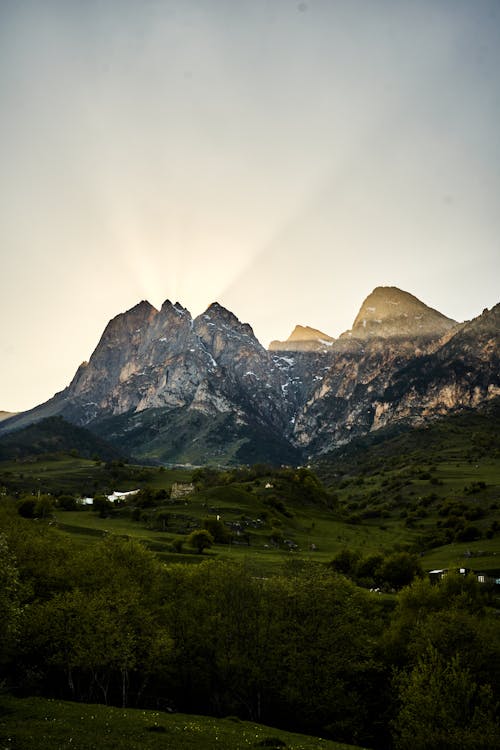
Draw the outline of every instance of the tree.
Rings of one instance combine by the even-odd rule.
[[[57,504],[60,509],[67,511],[73,511],[78,509],[78,505],[76,499],[73,495],[64,494],[57,497]]]
[[[415,643],[426,643],[431,634],[427,630],[427,623],[439,614],[453,611],[476,616],[481,614],[484,608],[483,597],[480,586],[474,576],[449,573],[437,584],[432,584],[428,578],[418,578],[409,586],[402,589],[398,596],[398,603],[389,628],[384,637],[385,645],[391,661],[400,664],[408,664],[415,654],[421,655],[423,648],[415,652]],[[443,625],[438,625],[433,630],[443,632]],[[432,641],[434,645],[438,645],[436,641]]]
[[[17,568],[12,554],[9,549],[5,535],[0,534],[0,664],[6,657],[15,639],[20,612],[19,603],[19,578]]]
[[[345,548],[336,554],[329,564],[332,569],[347,576],[352,576],[356,569],[360,556],[357,551],[353,551],[347,548]]]
[[[203,527],[210,533],[214,540],[216,542],[220,544],[229,544],[231,537],[231,535],[227,528],[222,521],[215,517],[208,517],[203,520]]]
[[[34,511],[35,516],[39,518],[45,519],[52,515],[54,507],[54,503],[52,497],[49,495],[40,495],[37,499]]]
[[[377,663],[374,645],[381,626],[379,601],[344,578],[318,565],[309,564],[296,569],[295,576],[275,583],[282,589],[274,607],[278,614],[279,635],[272,647],[276,655],[274,679],[281,705],[281,716],[294,716],[294,724],[300,731],[324,733],[340,741],[372,744],[372,724],[381,707],[380,667]]]
[[[430,647],[410,673],[400,673],[396,680],[399,693],[400,710],[393,724],[395,747],[399,750],[494,750],[500,746],[500,732],[496,718],[492,691],[489,685],[479,685],[473,680],[470,671],[462,667],[459,656],[453,657],[450,661],[443,658],[434,647]]]
[[[381,579],[397,590],[411,583],[415,577],[422,575],[421,567],[417,557],[404,551],[391,554],[384,562],[379,569]]]
[[[199,554],[203,554],[204,549],[210,548],[213,544],[214,540],[211,534],[205,529],[199,529],[192,532],[188,537],[187,541],[189,545],[197,549]]]
[[[113,509],[113,504],[109,501],[107,497],[103,495],[96,495],[93,502],[92,509],[94,512],[98,512],[101,518],[106,518]]]
[[[19,515],[25,518],[34,518],[35,516],[36,499],[33,497],[22,497],[18,503],[17,508]]]
[[[357,563],[355,572],[357,581],[363,585],[372,585],[380,583],[380,571],[384,563],[384,557],[380,554],[370,554],[363,558]]]
[[[159,668],[172,645],[169,635],[153,613],[141,601],[141,591],[132,585],[119,590],[115,587],[86,591],[78,589],[56,595],[46,602],[33,602],[26,612],[24,626],[23,650],[26,663],[45,674],[52,690],[60,688],[63,675],[67,690],[72,698],[102,700],[107,704],[110,694],[119,697],[123,707],[127,704],[131,675],[137,674],[140,692],[147,678]],[[59,674],[59,686],[56,678]]]

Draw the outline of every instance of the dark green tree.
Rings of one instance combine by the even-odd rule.
[[[359,552],[345,548],[336,554],[329,564],[330,567],[334,570],[350,577],[354,575],[360,558]]]
[[[396,590],[408,585],[413,581],[415,577],[422,575],[422,570],[417,556],[404,551],[396,552],[388,556],[378,570],[381,580]]]
[[[196,549],[199,554],[203,554],[204,550],[209,548],[214,544],[214,540],[211,534],[205,529],[197,529],[190,534],[187,539],[188,544]]]
[[[430,647],[410,672],[400,674],[396,680],[399,694],[400,710],[393,724],[395,747],[399,750],[494,750],[500,746],[500,733],[492,691],[489,685],[478,686],[469,670],[461,666],[460,658],[456,656],[449,660],[443,658],[434,647]]]
[[[16,639],[21,611],[19,599],[19,576],[16,564],[4,534],[0,534],[0,664],[7,658],[11,651]]]
[[[216,543],[223,544],[228,544],[231,538],[231,535],[228,529],[221,520],[215,517],[208,517],[203,520],[203,526],[210,534]]]
[[[94,498],[92,508],[93,511],[99,513],[101,518],[106,518],[112,511],[113,505],[108,499],[105,495],[96,495]]]

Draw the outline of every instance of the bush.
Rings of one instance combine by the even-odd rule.
[[[482,534],[480,530],[476,526],[468,525],[463,528],[457,531],[455,538],[458,541],[463,542],[467,542],[476,540],[481,538]]]
[[[60,509],[67,511],[73,511],[78,509],[78,506],[75,497],[71,495],[62,495],[57,498],[57,504]]]
[[[172,547],[176,553],[182,553],[183,549],[184,541],[182,538],[175,538],[172,543]]]
[[[213,544],[214,540],[211,534],[205,529],[197,529],[191,533],[188,537],[187,541],[189,545],[195,548],[199,554],[203,553],[204,549],[210,548]]]

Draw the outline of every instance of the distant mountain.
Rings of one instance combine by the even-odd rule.
[[[292,332],[286,341],[281,341],[275,340],[270,343],[269,348],[270,351],[326,351],[333,343],[335,339],[328,335],[316,329],[306,326],[297,325]]]
[[[365,340],[374,337],[391,338],[395,337],[424,336],[436,337],[442,335],[455,326],[456,322],[424,304],[414,296],[395,287],[377,287],[364,301],[350,331],[343,334],[344,337],[353,337]]]
[[[13,412],[1,411],[0,409],[0,422],[4,420],[14,416],[18,413],[15,412]]]
[[[251,463],[259,461],[294,463],[314,457],[387,425],[400,423],[416,425],[441,415],[487,402],[500,393],[498,358],[500,305],[467,323],[459,324],[395,287],[377,287],[364,301],[351,329],[336,340],[311,327],[297,326],[286,342],[274,342],[267,352],[255,337],[252,328],[216,302],[195,319],[182,305],[167,300],[159,311],[144,301],[109,322],[90,360],[80,366],[69,386],[43,405],[0,423],[0,434],[50,416],[61,415],[71,423],[84,426],[122,450],[141,459],[189,463]]]
[[[125,457],[123,453],[85,429],[71,424],[65,421],[60,417],[51,417],[37,422],[27,427],[0,436],[0,460],[13,460],[49,454],[75,452],[83,458],[90,458],[97,457],[103,460],[123,459]]]

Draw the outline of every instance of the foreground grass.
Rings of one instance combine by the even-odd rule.
[[[18,750],[57,750],[69,748],[76,750],[170,750],[238,750],[253,748],[267,748],[271,750],[353,750],[353,746],[287,732],[231,718],[225,719],[177,714],[167,714],[152,710],[125,709],[36,698],[18,699],[5,695],[0,697],[0,750],[11,748]]]

